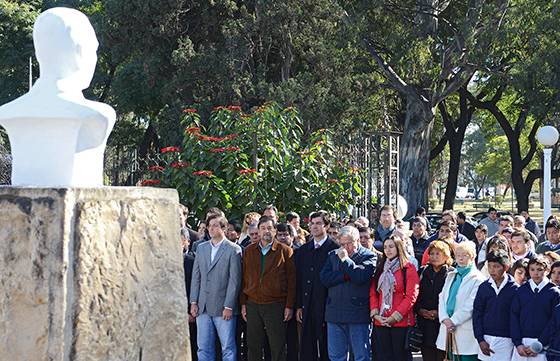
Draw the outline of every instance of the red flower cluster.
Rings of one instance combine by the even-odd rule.
[[[209,149],[210,152],[215,153],[221,153],[227,151],[238,151],[241,149],[238,147],[224,147],[220,148],[213,148]]]
[[[303,223],[309,223],[310,222],[310,218],[308,217],[304,217],[303,221],[305,222]]]
[[[239,171],[240,176],[241,175],[246,174],[256,173],[257,171],[256,169],[252,168],[250,169],[243,169]]]
[[[231,105],[233,106],[226,106],[228,107],[221,106],[217,106],[212,109],[215,111],[225,110],[232,111],[241,111],[241,106],[235,105]]]
[[[162,182],[159,180],[154,180],[148,179],[150,180],[146,180],[142,181],[141,185],[143,186],[154,185],[160,184]]]
[[[165,167],[157,165],[153,165],[155,166],[151,166],[147,169],[150,171],[162,171],[166,168]]]
[[[197,113],[197,110],[193,108],[187,108],[182,111],[185,113]]]
[[[174,152],[180,152],[180,148],[173,146],[169,147],[166,147],[161,149],[161,153]]]
[[[213,175],[213,173],[212,171],[202,170],[200,171],[196,171],[192,173],[194,177],[195,176],[209,176]]]
[[[190,134],[194,133],[198,133],[200,132],[200,128],[198,127],[189,127],[185,129],[185,132]]]
[[[213,137],[206,136],[199,134],[197,134],[198,139],[202,141],[219,142],[220,142],[226,139],[225,138]]]
[[[319,140],[317,141],[313,144],[320,145],[324,145],[325,143],[325,141],[323,140]]]
[[[184,168],[189,166],[191,164],[187,162],[174,162],[169,165],[173,168]]]
[[[208,150],[210,151],[208,152],[217,153],[221,153],[225,151],[225,148],[212,148]]]
[[[338,183],[338,180],[336,179],[327,179],[327,183],[333,184],[334,183]]]

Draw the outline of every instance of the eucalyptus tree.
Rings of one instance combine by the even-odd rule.
[[[405,102],[405,117],[401,124],[403,135],[401,140],[400,187],[409,204],[409,210],[419,206],[427,206],[427,191],[429,187],[429,165],[432,130],[437,107],[446,99],[466,84],[480,67],[492,66],[484,63],[486,50],[501,26],[501,20],[508,5],[508,1],[476,1],[462,2],[427,0],[408,0],[395,2],[390,0],[364,1],[340,1],[336,2],[345,16],[347,26],[356,34],[357,40],[369,54],[388,85],[397,91]]]

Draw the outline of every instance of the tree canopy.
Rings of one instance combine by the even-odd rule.
[[[39,12],[54,6],[68,6],[78,8],[90,17],[100,42],[99,59],[94,78],[86,96],[109,103],[117,109],[119,120],[109,142],[111,149],[137,149],[141,158],[167,145],[179,144],[183,141],[182,109],[195,105],[203,119],[209,119],[214,106],[235,105],[248,112],[271,100],[299,109],[304,139],[320,128],[330,128],[343,145],[345,136],[380,130],[401,130],[401,188],[412,209],[420,205],[427,206],[427,194],[430,187],[430,160],[447,147],[449,156],[446,199],[452,203],[460,172],[472,186],[501,182],[511,183],[522,202],[517,207],[524,208],[533,182],[541,176],[535,133],[540,125],[557,123],[560,82],[559,9],[557,1],[533,0],[457,2],[429,0],[400,1],[304,0],[271,1],[257,0],[172,0],[163,2],[152,0],[43,0],[25,1],[0,0],[0,103],[6,103],[28,90],[29,57],[33,54],[32,24]],[[39,66],[33,61],[33,72],[36,80]]]

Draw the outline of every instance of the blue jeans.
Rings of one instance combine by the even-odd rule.
[[[197,353],[199,361],[216,361],[216,355],[215,351],[216,343],[216,333],[220,341],[223,361],[237,361],[236,334],[236,316],[234,316],[229,321],[225,321],[222,316],[216,317],[211,317],[206,313],[202,313],[196,318],[198,351]]]
[[[331,361],[348,361],[349,348],[353,351],[355,361],[371,361],[371,348],[370,339],[371,325],[368,323],[362,324],[340,323],[327,323],[328,353]]]

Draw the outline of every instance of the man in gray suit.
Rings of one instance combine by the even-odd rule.
[[[242,275],[241,266],[241,247],[227,239],[225,235],[227,229],[228,221],[224,216],[216,214],[208,218],[207,227],[210,237],[210,241],[201,243],[198,247],[193,268],[191,287],[191,315],[196,318],[197,328],[198,357],[199,361],[215,361],[215,338],[217,333],[221,345],[223,361],[236,361],[236,316],[238,312],[238,298],[241,286]]]

